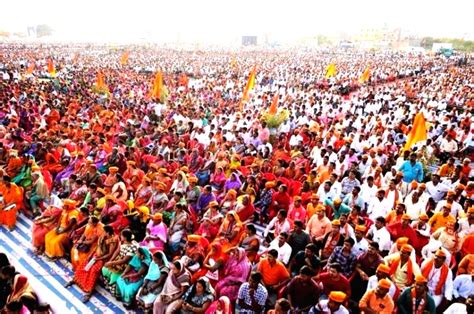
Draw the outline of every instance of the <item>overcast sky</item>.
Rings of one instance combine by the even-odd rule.
[[[0,30],[8,30],[25,31],[27,25],[48,24],[55,28],[57,36],[67,34],[69,38],[122,38],[145,37],[160,40],[179,38],[184,41],[190,39],[203,42],[224,40],[245,35],[260,35],[267,34],[276,39],[284,39],[321,34],[353,33],[357,30],[382,26],[399,27],[413,34],[441,37],[455,37],[472,39],[474,35],[474,24],[472,16],[474,9],[474,0],[338,0],[321,1],[317,0],[172,0],[165,1],[153,0],[83,0],[79,1],[67,0],[15,0],[2,2],[0,13]]]

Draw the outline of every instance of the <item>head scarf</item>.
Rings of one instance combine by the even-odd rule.
[[[147,279],[153,281],[154,281],[158,280],[161,276],[161,272],[159,266],[153,260],[150,264],[150,266],[147,274],[144,279],[146,280]],[[161,256],[165,267],[169,268],[169,262],[167,259],[165,254],[161,251],[159,251],[159,252]]]

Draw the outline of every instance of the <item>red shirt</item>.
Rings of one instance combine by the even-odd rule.
[[[340,291],[346,293],[347,297],[351,296],[350,284],[348,280],[345,276],[341,275],[340,276],[338,280],[334,280],[330,275],[328,272],[326,272],[319,275],[319,280],[323,285],[323,293],[327,296],[329,295],[331,291]]]

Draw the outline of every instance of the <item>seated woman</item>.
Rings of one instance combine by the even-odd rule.
[[[151,180],[149,177],[145,176],[142,180],[142,184],[138,187],[135,193],[135,199],[134,203],[136,207],[142,206],[148,204],[152,196],[153,192],[151,185]]]
[[[223,267],[225,263],[226,257],[222,250],[222,246],[218,243],[215,243],[211,245],[210,251],[207,255],[202,263],[201,269],[193,274],[192,278],[192,282],[196,282],[200,278],[204,276],[208,278],[213,286],[218,282],[220,278],[222,278]]]
[[[74,278],[65,286],[68,287],[76,283],[86,294],[83,299],[83,302],[88,302],[91,297],[104,264],[108,262],[118,250],[120,240],[118,236],[114,234],[114,229],[110,226],[104,226],[104,233],[99,238],[97,247],[90,260],[86,259],[79,263],[74,274]]]
[[[187,220],[189,219],[189,215],[187,213],[184,208],[185,204],[179,203],[175,205],[175,213],[171,221],[170,226],[168,230],[169,247],[173,255],[180,250],[180,244],[186,230]]]
[[[128,198],[128,193],[126,185],[121,175],[117,174],[116,173],[117,182],[114,183],[111,189],[111,195],[114,196],[117,201],[126,201]]]
[[[45,238],[46,234],[54,228],[57,224],[62,212],[62,209],[57,207],[49,206],[42,214],[42,215],[37,217],[33,220],[32,235],[32,244],[35,250],[35,254],[43,254],[45,247]]]
[[[182,299],[173,303],[174,307],[183,314],[188,314],[205,313],[213,301],[215,297],[214,292],[208,280],[204,277],[196,282],[193,286],[189,287],[185,294],[183,295]]]
[[[245,282],[247,282],[251,269],[251,265],[243,248],[232,248],[230,252],[228,253],[230,256],[224,266],[223,271],[223,275],[220,279],[216,286],[216,296],[227,296],[233,304],[237,299],[237,297],[240,286]]]
[[[136,298],[138,305],[143,309],[146,314],[152,312],[153,304],[157,297],[161,292],[170,270],[169,269],[170,266],[165,254],[161,251],[155,251],[152,257],[152,262],[144,279],[144,282],[138,292]]]
[[[227,213],[233,210],[237,204],[237,194],[236,190],[232,189],[230,189],[226,194],[220,203],[221,213],[225,215]]]
[[[222,223],[223,217],[221,213],[220,215],[218,203],[216,201],[212,201],[208,204],[209,208],[204,214],[199,228],[196,233],[204,237],[209,241],[212,242],[216,236]]]
[[[102,268],[102,274],[104,283],[107,289],[114,295],[116,295],[116,283],[118,279],[121,275],[135,254],[136,254],[139,247],[137,243],[132,240],[133,234],[130,230],[126,229],[121,232],[121,242],[120,249],[115,252],[110,261],[106,262]]]
[[[220,242],[223,246],[223,250],[225,251],[232,247],[236,246],[240,239],[241,234],[243,231],[243,227],[239,217],[235,211],[230,211],[226,216],[226,218],[222,224],[219,230],[218,235],[214,242]]]
[[[165,282],[162,290],[160,294],[156,299],[153,305],[153,313],[157,314],[172,313],[175,308],[175,304],[180,301],[181,296],[185,293],[189,286],[191,277],[189,273],[181,262],[178,260],[170,264],[170,272]]]
[[[208,314],[231,314],[233,313],[232,309],[232,305],[228,297],[224,296],[222,296],[217,300],[212,303],[206,311],[205,313]]]
[[[235,207],[235,211],[236,211],[241,221],[245,222],[246,221],[254,217],[255,208],[253,206],[251,197],[248,195],[243,195],[240,200]]]
[[[240,238],[239,242],[239,246],[245,250],[247,257],[250,263],[254,263],[256,261],[260,246],[260,239],[257,234],[257,230],[253,224],[247,224],[244,232]]]
[[[48,232],[45,237],[45,254],[50,258],[59,258],[65,256],[65,250],[69,243],[69,235],[76,225],[79,213],[76,207],[76,202],[68,199],[66,199],[63,204],[63,209],[62,213],[57,225],[54,229]]]
[[[212,175],[211,173],[210,184],[212,186],[213,190],[218,191],[219,194],[222,190],[223,190],[226,179],[224,171],[222,167],[218,167],[214,173]]]
[[[103,224],[99,220],[98,216],[90,216],[88,223],[85,227],[84,231],[79,239],[75,242],[73,247],[71,250],[71,261],[73,269],[77,268],[78,264],[88,259],[92,252],[94,252],[97,246],[98,240],[102,235],[104,231],[103,228]]]
[[[173,194],[177,192],[186,193],[189,183],[187,179],[186,174],[182,171],[178,171],[176,174],[176,179],[174,180],[169,192]]]
[[[140,288],[148,271],[151,261],[151,255],[147,247],[140,247],[127,266],[120,277],[117,280],[116,298],[122,301],[125,307],[128,308],[132,305],[132,303],[135,298],[136,294]]]
[[[167,237],[168,233],[167,228],[162,219],[162,213],[155,213],[151,218],[146,228],[146,235],[144,240],[140,243],[142,246],[146,246],[150,248],[155,248],[159,250],[164,250],[164,247],[167,242]]]
[[[12,302],[19,301],[28,308],[28,309],[32,314],[38,303],[37,297],[30,284],[27,277],[22,275],[17,272],[14,266],[9,265],[3,267],[0,271],[0,281],[6,281],[10,288],[10,292],[7,297],[6,304],[8,304]]]

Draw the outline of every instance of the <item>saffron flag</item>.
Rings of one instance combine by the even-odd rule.
[[[31,61],[28,66],[26,73],[28,74],[32,74],[35,68],[35,62],[33,61]]]
[[[122,54],[120,61],[121,66],[122,65],[126,65],[128,61],[129,57],[129,53],[130,52],[126,51]]]
[[[243,99],[245,101],[247,101],[249,97],[249,91],[253,90],[253,89],[255,85],[256,70],[256,66],[255,65],[250,73],[246,86],[244,90]]]
[[[162,72],[160,71],[159,70],[156,74],[152,90],[151,96],[152,98],[160,100],[161,98],[163,86],[163,81]]]
[[[362,84],[368,81],[370,77],[370,66],[367,66],[367,67],[363,73],[360,77],[359,79],[359,83]]]
[[[279,96],[276,92],[273,98],[272,103],[270,107],[268,112],[273,115],[277,113],[278,109],[278,104]]]
[[[103,73],[100,71],[97,72],[96,83],[96,87],[99,89],[101,89],[105,87],[106,86],[105,83]]]
[[[47,63],[47,67],[48,71],[51,76],[55,77],[56,75],[55,67],[52,59],[50,58],[48,58]]]
[[[326,73],[325,77],[328,78],[332,77],[336,75],[336,67],[335,63],[331,63],[331,65],[330,63],[326,69]]]
[[[418,142],[426,140],[427,138],[426,120],[425,119],[423,113],[419,112],[415,117],[414,121],[413,126],[408,136],[407,141],[404,147],[404,150],[408,150]]]

